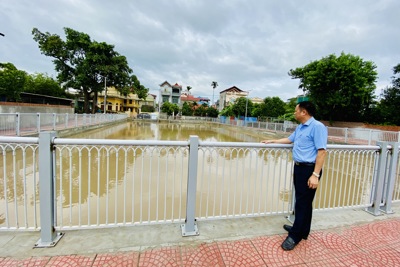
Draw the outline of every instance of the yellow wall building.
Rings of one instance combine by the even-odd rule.
[[[98,105],[101,109],[101,112],[104,112],[104,98],[106,98],[106,113],[127,113],[131,116],[136,116],[140,113],[140,109],[143,104],[155,106],[155,97],[149,94],[145,100],[139,99],[137,95],[131,93],[126,96],[117,91],[114,87],[107,87],[106,95],[105,92],[99,93],[97,101]]]

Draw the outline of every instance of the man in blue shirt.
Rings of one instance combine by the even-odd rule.
[[[303,239],[307,239],[310,232],[312,216],[312,206],[313,201],[322,171],[322,167],[326,156],[327,138],[327,129],[322,123],[314,119],[314,115],[316,110],[315,106],[309,101],[299,102],[295,109],[294,115],[297,121],[301,123],[289,137],[275,140],[263,140],[262,142],[267,144],[270,143],[289,144],[294,143],[292,152],[294,164],[293,177],[295,192],[295,220],[293,226],[288,225],[284,225],[284,229],[290,233],[281,246],[285,250],[291,250]]]

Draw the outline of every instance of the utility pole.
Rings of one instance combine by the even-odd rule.
[[[106,102],[107,94],[106,79],[106,77],[104,77],[104,85],[105,89],[104,102],[104,114],[106,114],[107,100]]]

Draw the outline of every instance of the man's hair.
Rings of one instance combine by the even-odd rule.
[[[302,101],[304,102],[299,102],[298,104],[300,109],[303,109],[307,111],[307,112],[310,116],[314,116],[316,112],[316,108],[314,104],[312,102],[308,101]]]

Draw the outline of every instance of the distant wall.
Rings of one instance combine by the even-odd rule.
[[[22,103],[4,102],[0,102],[0,113],[52,113],[63,114],[67,113],[70,114],[74,114],[74,107],[55,105],[32,104],[28,103]]]

